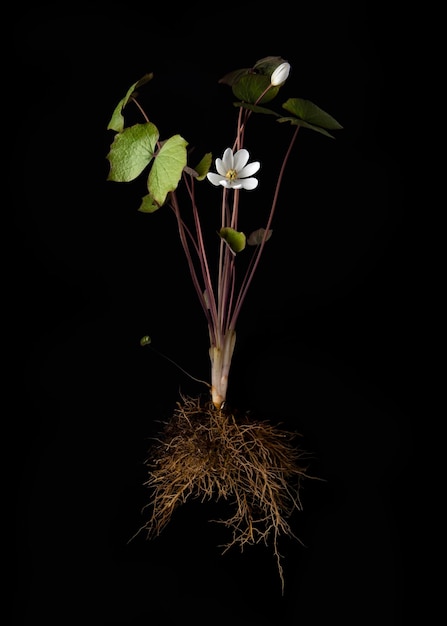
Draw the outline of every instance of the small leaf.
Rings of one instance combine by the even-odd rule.
[[[159,136],[158,129],[151,123],[142,123],[127,128],[122,132],[116,134],[107,158],[110,164],[110,171],[107,180],[118,182],[128,182],[134,180],[144,169],[149,164],[153,157],[156,144]]]
[[[153,77],[153,73],[148,73],[142,77],[139,81],[135,82],[128,90],[124,98],[122,98],[116,107],[112,115],[112,117],[107,127],[107,130],[113,130],[117,132],[122,132],[124,128],[124,118],[122,112],[127,104],[130,98],[138,87],[150,81]]]
[[[212,153],[210,152],[205,154],[201,160],[194,169],[197,173],[197,180],[203,180],[206,176],[210,168],[212,161]]]
[[[264,228],[260,228],[257,230],[252,232],[249,237],[247,241],[248,245],[259,245],[262,243],[264,236],[265,232],[266,232]],[[265,242],[269,240],[271,236],[273,231],[269,230],[265,238]]]
[[[146,335],[147,336],[143,336],[140,340],[140,345],[143,346],[149,345],[151,343],[151,339],[150,336]]]
[[[187,155],[186,146],[189,144],[179,135],[174,135],[163,144],[155,159],[148,177],[148,189],[154,200],[160,207],[164,204],[167,194],[176,189],[187,161]]]
[[[244,249],[246,244],[246,237],[243,232],[239,232],[229,227],[225,227],[219,230],[220,237],[227,243],[234,254],[238,253]]]

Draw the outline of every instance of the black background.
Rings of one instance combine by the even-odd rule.
[[[406,476],[414,451],[414,352],[409,341],[415,267],[403,197],[403,144],[389,112],[399,110],[406,86],[398,22],[376,3],[333,3],[289,9],[252,4],[149,9],[119,5],[38,6],[11,19],[13,72],[8,127],[13,136],[10,176],[14,247],[11,264],[14,397],[13,428],[17,564],[12,624],[82,624],[115,626],[194,621],[200,624],[326,624],[329,619],[347,625],[402,625],[413,611],[411,564],[415,548],[408,511],[412,495]],[[229,89],[216,83],[222,75],[269,55],[281,55],[293,66],[284,94],[310,99],[335,117],[344,127],[333,140],[302,129],[285,177],[272,237],[240,318],[228,399],[237,407],[302,433],[301,445],[315,455],[310,471],[325,480],[304,483],[302,512],[295,515],[291,526],[304,545],[288,539],[281,542],[286,580],[283,597],[272,551],[263,545],[221,555],[219,545],[228,539],[223,530],[208,521],[219,509],[217,505],[189,503],[180,508],[158,540],[130,539],[146,519],[141,511],[147,500],[145,460],[151,438],[172,412],[180,393],[197,394],[204,389],[156,352],[139,347],[140,336],[150,333],[156,348],[200,379],[209,376],[206,324],[192,288],[172,214],[166,209],[149,216],[136,211],[144,191],[140,185],[107,182],[109,148],[114,134],[106,130],[113,109],[132,83],[149,71],[155,73],[148,109],[164,137],[179,132],[200,151],[220,152],[233,141],[235,114]],[[255,159],[261,160],[260,187],[246,198],[252,214],[258,210],[253,193],[267,193],[278,158],[270,120],[262,120],[246,144]]]

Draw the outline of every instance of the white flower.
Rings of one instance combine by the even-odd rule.
[[[221,185],[226,188],[251,190],[256,188],[258,184],[258,179],[250,177],[260,169],[260,162],[254,162],[247,164],[249,159],[249,152],[245,149],[241,149],[234,153],[231,148],[227,148],[224,153],[222,159],[216,157],[215,164],[218,174],[210,172],[207,175],[208,180],[215,186]]]
[[[291,67],[288,62],[284,62],[277,67],[273,72],[271,76],[271,86],[281,86],[287,79],[289,75]]]

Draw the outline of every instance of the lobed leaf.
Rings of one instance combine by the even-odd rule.
[[[308,100],[297,98],[290,98],[281,106],[285,109],[302,120],[306,121],[313,126],[318,126],[330,130],[337,130],[343,128],[336,119],[315,104]]]
[[[234,95],[240,100],[253,104],[258,101],[259,98],[270,85],[270,77],[262,74],[251,73],[242,76],[233,84],[232,89]],[[279,90],[279,87],[271,87],[263,96],[259,102],[263,103],[271,101],[277,94]]]
[[[110,164],[110,171],[107,180],[119,182],[128,182],[134,180],[152,160],[159,135],[158,130],[152,123],[144,123],[132,126],[116,134],[107,158]]]
[[[167,194],[176,189],[180,180],[184,168],[187,162],[187,154],[186,147],[188,144],[185,139],[179,135],[174,135],[163,144],[155,159],[148,177],[148,189],[155,202],[160,206],[164,204]]]

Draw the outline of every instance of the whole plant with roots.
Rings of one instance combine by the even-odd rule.
[[[158,535],[170,520],[177,507],[191,498],[206,500],[227,500],[231,512],[229,518],[216,520],[230,529],[231,537],[225,548],[261,542],[273,545],[283,591],[284,581],[278,542],[280,535],[294,536],[288,519],[295,510],[301,510],[300,491],[302,479],[308,476],[306,459],[308,455],[297,447],[294,440],[297,434],[234,412],[226,404],[229,377],[236,339],[237,321],[265,247],[272,234],[272,224],[287,163],[301,127],[332,137],[331,131],[343,128],[334,118],[310,101],[291,97],[281,105],[285,113],[281,114],[265,106],[277,96],[289,76],[291,65],[278,55],[259,59],[252,67],[232,71],[218,81],[230,87],[235,98],[235,138],[214,161],[216,171],[211,171],[214,156],[206,152],[198,162],[192,163],[187,142],[179,133],[163,140],[140,103],[138,89],[155,78],[151,72],[133,84],[116,107],[107,128],[116,132],[107,157],[110,166],[108,181],[130,182],[147,170],[147,193],[142,199],[139,211],[151,214],[165,205],[173,212],[194,288],[208,326],[209,338],[210,381],[202,381],[209,389],[209,396],[194,398],[181,395],[173,414],[154,441],[147,460],[151,515],[142,528],[152,537]],[[280,158],[276,182],[272,191],[266,221],[248,236],[238,228],[243,194],[256,192],[261,161],[251,160],[245,141],[249,121],[255,114],[291,127],[290,142]],[[209,183],[216,187],[216,228],[208,238],[203,231],[198,199],[200,186]],[[142,122],[125,127],[124,110],[131,103],[135,104],[142,115]],[[251,257],[245,265],[243,275],[238,276],[238,259],[250,249]],[[181,204],[179,194],[181,184],[186,189],[187,209]],[[150,336],[141,338],[141,345],[151,344]],[[211,263],[210,246],[218,261]],[[265,191],[258,203],[265,202]]]

